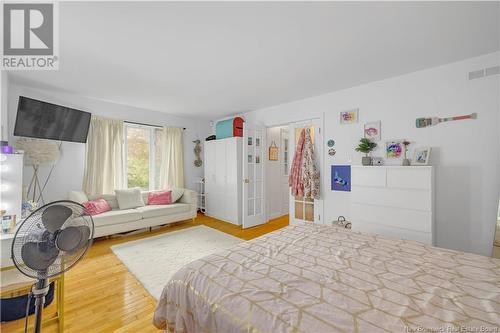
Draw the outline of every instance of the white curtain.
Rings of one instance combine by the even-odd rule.
[[[165,127],[158,133],[159,139],[161,160],[160,169],[160,175],[159,180],[161,189],[171,189],[175,187],[184,188],[184,172],[183,149],[183,130],[180,128]]]
[[[94,194],[98,195],[105,194],[114,194],[114,189],[119,189],[123,187],[123,121],[92,116],[86,146],[86,153],[83,189],[87,194]]]

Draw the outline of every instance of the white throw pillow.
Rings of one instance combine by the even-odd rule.
[[[184,192],[184,189],[180,188],[173,188],[171,189],[172,193],[172,203],[174,203],[178,201],[182,196]]]
[[[120,190],[115,190],[115,192],[120,210],[129,209],[145,206],[141,193],[141,190],[138,188],[132,188],[134,189]]]
[[[75,202],[82,204],[85,202],[89,201],[89,200],[85,192],[81,191],[69,191],[68,195],[68,199]]]

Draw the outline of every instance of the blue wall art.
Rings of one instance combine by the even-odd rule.
[[[332,191],[346,191],[351,192],[351,165],[331,165],[331,187]]]

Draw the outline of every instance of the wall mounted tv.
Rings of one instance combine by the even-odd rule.
[[[17,115],[15,124],[14,135],[18,136],[74,142],[86,143],[91,117],[91,113],[86,112],[29,98],[20,95],[19,99]]]

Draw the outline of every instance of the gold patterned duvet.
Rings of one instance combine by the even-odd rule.
[[[154,315],[154,326],[172,332],[199,333],[266,332],[270,333],[291,332],[321,333],[344,332],[500,332],[500,260],[481,256],[432,247],[415,242],[382,238],[377,236],[357,233],[336,227],[312,225],[299,225],[288,227],[236,246],[229,250],[190,263],[175,274],[165,287]]]

